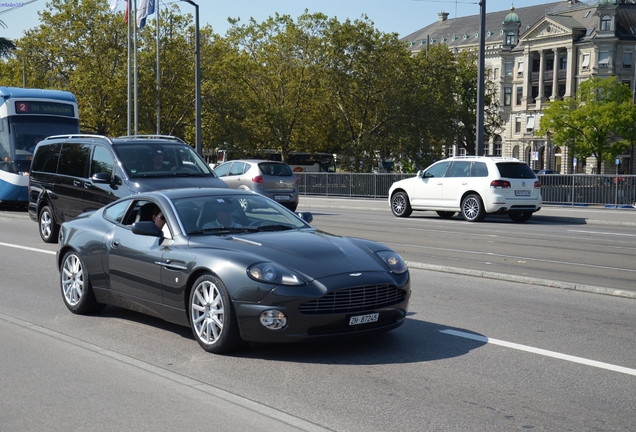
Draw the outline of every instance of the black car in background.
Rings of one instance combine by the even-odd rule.
[[[49,243],[57,242],[58,226],[86,211],[95,210],[120,198],[133,194],[162,189],[190,187],[208,187],[227,188],[226,184],[215,175],[204,160],[184,141],[172,136],[130,136],[111,139],[101,135],[68,135],[49,137],[39,143],[35,149],[29,178],[28,209],[31,219],[37,222],[42,241]]]

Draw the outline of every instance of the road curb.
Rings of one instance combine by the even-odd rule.
[[[625,298],[636,299],[636,292],[581,284],[557,281],[528,277],[500,273],[444,266],[407,261],[407,266],[412,269],[417,269],[434,271],[493,279],[548,287],[553,288],[570,290]]]

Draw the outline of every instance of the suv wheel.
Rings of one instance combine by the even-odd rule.
[[[394,216],[399,217],[407,217],[411,215],[412,211],[407,194],[404,192],[396,192],[391,198],[391,209]]]
[[[524,213],[509,213],[509,218],[514,222],[522,223],[527,221],[531,218],[533,213],[531,212],[526,212]]]
[[[40,210],[38,222],[40,236],[42,240],[46,243],[56,243],[59,229],[59,225],[56,224],[51,210],[49,206],[47,205]]]
[[[473,222],[479,222],[485,220],[486,214],[482,200],[478,194],[472,194],[467,196],[463,199],[461,209],[462,215],[466,221]]]

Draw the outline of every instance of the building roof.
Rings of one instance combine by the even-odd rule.
[[[503,40],[503,24],[508,16],[507,26],[511,24],[509,13],[517,14],[520,23],[519,36],[521,36],[546,16],[550,16],[561,24],[570,28],[588,27],[578,19],[582,19],[587,9],[595,7],[597,2],[589,3],[578,1],[574,2],[566,1],[560,1],[531,6],[492,12],[486,13],[486,44],[500,44]],[[410,42],[410,48],[411,52],[417,52],[424,48],[428,37],[431,44],[438,43],[444,43],[450,47],[462,48],[479,43],[480,14],[470,16],[440,20],[406,36],[402,40]],[[592,27],[596,27],[597,17],[592,13],[585,17],[589,16]]]

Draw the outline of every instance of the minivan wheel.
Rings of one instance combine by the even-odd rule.
[[[484,207],[483,202],[479,195],[475,194],[472,194],[465,197],[462,202],[462,215],[466,221],[473,222],[479,222],[485,220],[486,214]]]
[[[43,206],[40,211],[38,221],[40,237],[46,243],[56,243],[59,229],[59,225],[55,223],[52,212],[49,206]]]
[[[411,215],[412,211],[407,194],[404,192],[396,192],[391,198],[391,210],[395,217],[407,217]]]
[[[531,212],[526,212],[522,213],[509,213],[508,215],[510,219],[514,222],[522,223],[527,221],[532,217],[533,213]]]

